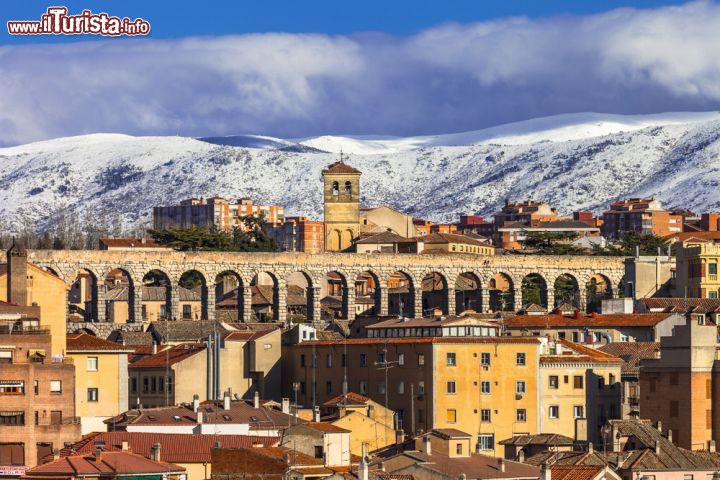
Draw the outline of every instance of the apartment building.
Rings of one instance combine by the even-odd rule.
[[[720,440],[720,411],[717,407],[720,396],[720,366],[716,325],[702,325],[691,321],[685,325],[676,327],[672,336],[665,336],[660,339],[660,351],[659,358],[642,360],[640,364],[640,402],[643,417],[662,424],[666,428],[672,431],[674,443],[683,448],[694,450],[705,450],[715,446],[711,442]]]
[[[270,237],[274,239],[279,251],[294,251],[312,254],[320,253],[324,251],[324,223],[321,221],[312,221],[305,217],[286,217],[283,222],[275,223],[265,223],[264,228]]]
[[[530,200],[519,202],[513,202],[506,200],[504,205],[500,211],[494,215],[494,222],[496,231],[501,227],[507,224],[517,222],[528,225],[537,222],[544,221],[544,222],[557,220],[558,216],[557,212],[548,203]]]
[[[275,205],[257,205],[250,198],[244,197],[233,203],[222,197],[216,196],[207,199],[199,198],[192,198],[181,201],[179,205],[157,207],[153,207],[153,228],[157,230],[176,228],[188,228],[193,226],[202,227],[213,227],[226,232],[231,232],[234,227],[244,228],[242,218],[250,216],[257,217],[263,217],[265,222],[274,223],[280,223],[284,218],[284,207]]]
[[[720,261],[720,244],[705,242],[696,242],[692,243],[678,243],[675,247],[676,258],[675,281],[675,292],[677,297],[688,297],[717,299],[720,291],[720,279],[718,275],[718,265]]]
[[[632,198],[613,202],[608,210],[603,213],[603,220],[602,231],[604,236],[611,239],[618,239],[623,237],[625,233],[630,232],[641,234],[652,234],[660,236],[666,236],[678,233],[683,231],[683,217],[662,208],[661,202],[653,198]]]
[[[66,442],[75,440],[80,434],[80,422],[75,413],[75,368],[71,361],[58,356],[52,356],[52,342],[50,329],[41,323],[39,307],[20,307],[0,301],[0,476],[19,476],[29,467],[37,465],[41,459]]]
[[[104,431],[106,427],[103,421],[128,409],[128,354],[133,352],[134,348],[125,346],[84,333],[67,335],[67,355],[75,364],[76,415],[80,417],[82,436],[94,431]]]
[[[284,354],[284,396],[296,399],[301,406],[319,406],[346,391],[354,391],[396,412],[396,424],[409,433],[441,428],[462,428],[471,434],[480,451],[490,455],[502,453],[495,441],[523,433],[537,433],[540,423],[538,416],[539,391],[538,384],[538,368],[543,340],[535,338],[484,337],[474,338],[440,338],[423,338],[347,339],[343,341],[307,341],[288,348]]]

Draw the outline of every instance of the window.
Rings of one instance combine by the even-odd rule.
[[[343,367],[347,367],[347,354],[343,353],[342,355],[341,353],[341,366]]]
[[[615,375],[613,374],[609,374],[609,386],[612,387],[614,386],[616,382]]]
[[[24,443],[0,443],[0,465],[9,466],[21,466],[25,465],[24,448]]]
[[[385,394],[386,390],[386,387],[384,382],[379,382],[378,385],[378,394]]]
[[[573,385],[575,389],[582,389],[584,385],[584,381],[583,376],[574,376],[573,379]]]
[[[462,443],[458,443],[457,445],[456,443],[456,454],[458,455],[462,455],[463,453]]]
[[[90,402],[97,402],[98,400],[98,389],[96,388],[88,388],[87,391],[87,401]]]
[[[332,383],[331,381],[327,381],[326,384],[326,392],[327,394],[331,394],[332,392]]]
[[[482,381],[481,384],[481,393],[484,394],[490,394],[491,392],[491,385],[490,381]]]
[[[677,417],[679,412],[679,402],[674,400],[669,402],[670,416],[671,417]]]
[[[50,383],[50,392],[53,393],[61,393],[62,391],[62,381],[58,380],[51,380]]]
[[[480,415],[481,419],[481,422],[490,422],[491,420],[491,410],[489,409],[481,409]]]
[[[559,406],[555,405],[551,405],[550,407],[549,405],[549,418],[554,419],[560,418],[559,417]]]
[[[300,393],[303,395],[305,395],[306,391],[306,386],[305,382],[300,382]]]
[[[526,354],[524,353],[517,353],[516,356],[516,365],[519,366],[525,366],[526,364]]]
[[[418,356],[418,365],[425,365],[425,355],[421,353],[419,353]]]
[[[425,391],[424,385],[424,381],[419,381],[418,384],[418,395],[424,395]]]
[[[34,382],[34,394],[37,395],[39,394],[39,382],[40,381],[36,380]]]
[[[446,365],[449,366],[456,366],[456,354],[450,352],[446,354]]]
[[[137,378],[131,378],[131,392],[133,393],[137,393]]]
[[[558,389],[559,380],[558,376],[549,376],[549,388],[552,389]]]
[[[517,381],[516,384],[516,394],[521,395],[526,393],[526,385],[525,381]]]
[[[327,368],[331,368],[332,366],[332,354],[327,354],[326,357],[326,366]]]
[[[306,364],[305,354],[301,354],[300,357],[300,366],[305,368]]]
[[[526,409],[517,409],[516,412],[516,421],[521,422],[526,422],[527,418],[527,414]]]
[[[0,395],[24,395],[24,381],[12,380],[0,380]]]
[[[575,405],[573,408],[573,417],[577,419],[578,418],[584,418],[584,407],[581,405]]]
[[[360,381],[359,386],[360,394],[366,395],[368,390],[367,383],[366,381]]]
[[[478,446],[480,450],[494,450],[494,434],[479,434],[478,437]]]
[[[491,362],[490,355],[491,354],[487,352],[483,352],[482,354],[481,352],[481,365],[486,366],[490,366]]]
[[[87,371],[97,371],[98,369],[98,357],[88,357],[87,360]]]
[[[405,392],[404,381],[400,381],[398,384],[397,389],[397,393],[400,394],[404,394]]]
[[[451,394],[455,394],[456,392],[456,382],[454,381],[447,381],[446,384],[446,393]]]
[[[450,423],[456,423],[457,419],[457,413],[455,409],[448,409],[447,412],[447,422]]]
[[[564,377],[564,384],[568,384],[569,382],[569,377],[570,376],[566,375]]]
[[[182,308],[182,318],[186,319],[190,319],[192,316],[192,310],[191,305],[185,304]]]
[[[363,353],[361,354],[360,355],[360,366],[362,367],[366,367],[367,365],[367,355]]]
[[[163,305],[160,305],[160,311],[159,316],[164,319],[167,318],[167,307],[165,304],[161,304]]]
[[[24,412],[20,411],[5,411],[0,413],[0,426],[20,426],[25,425]]]
[[[323,447],[321,446],[315,446],[314,449],[314,457],[318,459],[322,459],[323,457]]]
[[[711,275],[717,275],[717,263],[709,263],[708,266],[708,273]]]
[[[399,355],[398,353],[398,365],[402,366],[403,365],[405,364],[405,357],[404,353],[400,353]]]

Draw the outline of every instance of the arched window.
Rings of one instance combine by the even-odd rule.
[[[339,195],[339,185],[337,181],[334,181],[332,185],[332,195],[336,196]]]
[[[348,195],[350,195],[352,192],[351,182],[346,180],[344,188],[344,193]]]

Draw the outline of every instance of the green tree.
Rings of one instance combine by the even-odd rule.
[[[662,255],[666,253],[669,241],[663,238],[653,234],[639,234],[636,232],[627,232],[617,244],[609,244],[605,247],[594,246],[594,254],[613,256],[634,256],[639,248],[640,255],[654,256],[658,254],[658,249]]]
[[[585,250],[572,244],[572,241],[576,239],[578,235],[574,232],[529,232],[525,231],[526,237],[524,244],[525,249],[531,250],[535,253],[546,255],[582,255],[587,254]]]
[[[183,229],[147,230],[151,237],[157,242],[168,246],[176,250],[185,251],[226,251],[249,252],[272,252],[277,250],[274,240],[268,236],[262,227],[262,217],[247,217],[241,218],[243,226],[234,228],[230,235],[213,227],[199,227],[195,226]]]

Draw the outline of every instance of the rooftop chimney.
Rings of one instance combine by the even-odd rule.
[[[198,424],[202,424],[203,422],[203,412],[199,410],[198,409],[196,416],[196,420]]]
[[[290,412],[290,402],[289,398],[282,398],[281,401],[281,409],[282,413],[287,414],[291,413]]]
[[[150,456],[151,460],[158,462],[161,461],[161,444],[159,443],[155,443],[151,449]]]
[[[223,397],[223,409],[226,410],[230,410],[231,406],[231,398],[230,396],[226,391]]]
[[[193,412],[197,413],[199,408],[199,396],[200,395],[197,394],[193,395],[193,403],[192,401],[193,408]]]
[[[576,319],[580,319],[581,316],[581,312],[577,309],[575,309],[573,313],[573,318]]]
[[[498,468],[500,472],[505,472],[505,459],[503,458],[498,458]]]
[[[667,438],[670,443],[672,443],[673,440],[672,429],[668,429]]]
[[[121,450],[124,451],[129,451],[129,443],[127,440],[123,440],[121,443]]]
[[[98,446],[97,445],[94,451],[94,458],[97,462],[98,461],[102,458],[102,447]]]
[[[260,399],[259,392],[257,391],[255,391],[253,399],[253,405],[255,409],[260,408]]]
[[[655,443],[655,452],[658,456],[660,453],[660,444],[659,440],[656,440]]]
[[[465,473],[460,473],[458,476],[458,480],[466,480],[467,478]]]
[[[54,448],[53,451],[53,460],[58,460],[60,457],[59,449],[58,448]]]
[[[358,467],[358,480],[368,480],[369,476],[369,470],[368,465],[366,461],[365,454],[365,445],[363,442],[362,447],[362,453],[360,463]]]
[[[423,452],[428,455],[432,455],[432,449],[431,440],[429,435],[425,435],[423,438]]]
[[[712,453],[715,453],[716,451],[716,441],[714,440],[710,440],[708,443],[708,451]]]
[[[525,453],[524,449],[520,449],[517,455],[517,461],[521,463],[524,463],[525,459]]]
[[[319,406],[315,406],[313,412],[313,421],[315,422],[319,422],[321,421],[320,408]]]
[[[593,453],[594,451],[594,446],[592,442],[588,442],[588,451],[589,453]]]
[[[222,447],[222,445],[220,441],[216,441],[214,444],[214,448],[217,449],[223,448]]]
[[[540,480],[551,480],[551,471],[549,467],[546,463],[542,463],[540,466]]]
[[[11,247],[7,252],[7,302],[22,306],[28,306],[27,283],[27,252],[24,246],[14,240]]]
[[[657,430],[661,433],[662,433],[662,422],[659,420],[658,419],[656,426]]]
[[[395,437],[396,443],[397,445],[401,445],[403,443],[404,439],[404,431],[400,429],[397,429],[395,432],[396,439]]]
[[[153,355],[157,354],[157,343],[153,341],[152,346],[152,353]]]

